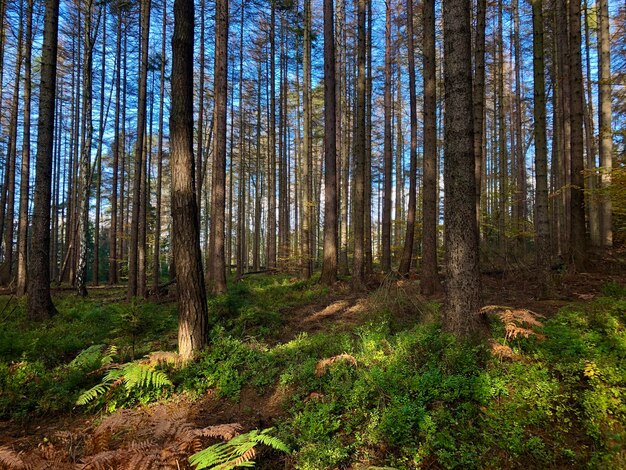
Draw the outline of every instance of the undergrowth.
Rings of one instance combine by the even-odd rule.
[[[626,412],[626,288],[617,284],[606,284],[599,299],[570,305],[548,320],[526,311],[498,307],[485,310],[492,322],[492,342],[484,345],[466,344],[441,331],[436,308],[409,300],[414,291],[407,287],[389,294],[374,292],[361,313],[362,322],[352,330],[299,335],[285,343],[275,344],[275,332],[288,308],[314,302],[328,291],[309,283],[278,277],[251,276],[224,295],[210,299],[210,308],[215,317],[210,336],[211,346],[194,362],[185,366],[160,364],[172,384],[171,391],[200,398],[210,390],[218,398],[237,401],[246,387],[254,387],[261,398],[273,395],[283,397],[283,412],[274,422],[276,437],[292,450],[286,467],[311,470],[365,466],[390,466],[397,469],[440,468],[626,468],[625,434]],[[72,391],[72,404],[80,392],[102,382],[101,349],[82,352],[78,359],[49,368],[50,360],[36,357],[37,348],[26,348],[17,356],[0,364],[0,412],[8,416],[20,396],[32,404],[20,404],[24,412],[44,409],[45,397],[60,396],[59,386]],[[141,331],[133,338],[118,336],[126,345],[125,361],[131,360],[130,345],[134,341],[138,356],[150,343]],[[120,407],[137,402],[121,400]],[[112,344],[100,336],[101,344]]]

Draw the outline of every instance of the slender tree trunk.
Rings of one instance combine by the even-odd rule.
[[[194,175],[193,138],[193,39],[194,7],[193,0],[174,0],[174,33],[172,39],[172,89],[180,92],[172,94],[170,121],[171,161],[172,175],[172,218],[174,261],[176,265],[179,324],[178,339],[179,353],[183,360],[190,360],[208,342],[208,322],[207,303],[201,258]],[[225,0],[218,0],[218,14],[223,14]],[[218,23],[226,19],[218,16]]]
[[[527,218],[527,197],[526,174],[526,167],[524,155],[524,138],[522,124],[523,107],[522,92],[522,81],[521,76],[522,68],[520,38],[520,23],[518,7],[518,0],[513,1],[514,30],[513,34],[514,38],[515,51],[514,55],[515,83],[515,104],[514,123],[515,137],[514,160],[516,191],[513,211],[515,214],[514,220],[518,244],[521,244],[523,240],[522,235],[524,231]]]
[[[391,271],[391,225],[392,193],[392,168],[393,164],[392,149],[391,104],[392,98],[391,81],[392,67],[391,34],[391,0],[385,0],[385,73],[384,96],[384,152],[383,157],[384,175],[382,221],[382,242],[381,265],[382,271],[387,273]],[[399,175],[396,175],[396,181],[399,181]],[[397,195],[396,193],[396,204],[398,204]],[[400,82],[396,86],[401,87]],[[401,155],[397,155],[398,160]]]
[[[355,167],[354,172],[354,214],[353,218],[354,236],[354,252],[352,286],[354,290],[362,290],[365,286],[365,169],[365,141],[366,119],[365,115],[366,107],[366,30],[365,21],[367,0],[358,0],[357,19],[357,67],[358,71],[356,93],[356,116],[354,146]]]
[[[435,31],[435,7],[434,0],[424,0],[423,7],[423,33],[424,105],[424,143],[423,172],[424,178],[422,202],[423,206],[422,243],[422,266],[420,288],[423,295],[431,295],[439,289],[439,282],[437,262],[437,240],[438,218],[437,202],[438,198],[437,181],[437,123],[436,108],[437,98],[436,94]]]
[[[485,74],[485,47],[486,15],[486,0],[477,0],[476,32],[475,35],[474,58],[473,109],[474,133],[475,174],[476,184],[476,205],[477,223],[480,232],[481,222],[481,207],[482,171],[484,163],[484,130]]]
[[[145,187],[145,159],[144,150],[145,142],[147,81],[149,34],[151,0],[141,0],[141,47],[140,74],[138,92],[137,127],[137,138],[135,148],[132,212],[131,228],[129,251],[129,264],[128,273],[129,277],[128,288],[128,299],[136,296],[145,297],[146,292],[144,262],[145,256],[145,205],[142,212]]]
[[[37,149],[33,218],[32,253],[29,264],[27,313],[30,320],[45,320],[56,313],[50,294],[50,212],[54,132],[55,92],[57,65],[57,51],[59,0],[45,0],[44,34],[41,61],[41,73],[39,101]]]
[[[337,244],[337,193],[336,122],[337,115],[336,106],[336,75],[334,21],[334,9],[333,0],[324,0],[324,99],[325,121],[324,146],[325,169],[324,178],[324,243],[323,264],[320,282],[327,285],[333,285],[337,279],[337,257],[338,253]]]
[[[24,112],[23,135],[19,213],[18,230],[18,255],[17,278],[16,295],[21,296],[26,295],[27,281],[28,232],[28,209],[30,182],[30,149],[31,97],[31,67],[32,45],[32,23],[34,0],[27,1],[24,61]]]
[[[364,170],[365,174],[364,179],[364,205],[365,271],[366,275],[371,274],[373,270],[372,229],[371,211],[372,213],[372,103],[372,55],[373,51],[372,44],[373,19],[372,10],[372,1],[368,0],[367,5],[366,49],[366,86],[365,90],[366,94],[365,115],[365,157]]]
[[[411,265],[413,253],[417,196],[417,103],[415,87],[415,64],[414,41],[414,27],[413,0],[407,0],[407,19],[408,53],[409,93],[410,121],[410,163],[409,186],[409,196],[406,233],[399,270],[400,274],[408,276]]]
[[[96,188],[96,209],[94,231],[94,257],[92,273],[92,277],[94,285],[99,285],[100,257],[100,231],[101,209],[102,175],[102,158],[103,140],[106,122],[105,124],[104,104],[106,72],[106,49],[107,41],[106,12],[99,12],[102,23],[102,58],[100,84],[101,82],[100,99],[99,132],[98,139],[98,144],[96,160],[96,173],[97,177]]]
[[[581,35],[581,9],[580,0],[570,0],[569,7],[570,29],[570,85],[571,131],[571,215],[570,238],[570,260],[577,270],[583,270],[586,262],[586,243],[584,189],[584,179],[583,175],[584,165],[583,125],[584,101],[582,75]]]
[[[161,246],[161,224],[162,202],[162,184],[163,162],[163,126],[164,108],[165,86],[166,44],[167,16],[167,0],[163,0],[163,5],[162,28],[161,53],[160,74],[159,99],[159,117],[157,161],[156,200],[155,219],[155,237],[154,248],[153,271],[153,283],[152,290],[154,295],[158,295],[161,269],[161,260],[160,256]]]
[[[482,329],[481,319],[477,313],[480,306],[480,282],[478,264],[478,232],[476,223],[475,202],[469,195],[475,194],[475,184],[473,142],[473,122],[470,118],[473,109],[472,90],[470,0],[447,0],[443,7],[444,34],[445,102],[444,131],[445,231],[447,284],[443,313],[443,323],[446,330],[460,336],[474,336]]]
[[[121,23],[121,11],[117,18],[116,51],[115,85],[116,87],[115,109],[114,126],[114,140],[112,148],[113,158],[111,200],[111,213],[109,249],[109,271],[108,276],[109,284],[113,285],[118,283],[118,242],[117,238],[118,228],[118,183],[120,146],[121,148],[119,125],[120,127],[120,111],[121,69],[121,38],[122,34]]]
[[[548,186],[547,163],[545,84],[544,67],[544,32],[542,4],[542,0],[532,0],[533,47],[534,106],[535,170],[536,183],[535,196],[536,205],[535,222],[536,250],[537,266],[540,272],[540,296],[544,297],[547,293],[550,262],[550,252],[549,239],[550,233],[548,209]]]
[[[608,7],[608,0],[598,0],[599,9],[598,14],[599,23],[598,38],[599,99],[599,146],[601,173],[600,185],[604,193],[608,192],[611,182],[613,150],[611,100],[611,82],[610,33],[610,21]],[[607,194],[603,194],[601,205],[601,239],[603,247],[610,248],[613,244],[612,221],[612,206],[611,199]]]
[[[4,228],[4,261],[0,268],[0,284],[9,285],[13,279],[13,245],[15,221],[15,184],[17,153],[17,134],[18,128],[19,94],[21,78],[21,68],[23,56],[24,43],[23,39],[24,29],[23,23],[20,18],[18,33],[17,53],[15,67],[15,80],[9,122],[5,177],[6,205],[6,215],[2,225],[0,225],[0,241],[2,238],[2,231]],[[24,5],[21,5],[21,14]]]
[[[268,186],[267,245],[267,267],[271,270],[276,269],[276,183],[275,179],[276,171],[276,110],[275,87],[275,30],[276,26],[275,17],[275,2],[271,2],[271,13],[269,37],[270,47],[270,72],[269,76],[270,88],[270,114],[268,135],[269,143]]]
[[[214,293],[222,293],[226,291],[226,279],[224,251],[225,206],[226,170],[226,155],[227,95],[228,25],[228,0],[216,0],[215,60],[215,92],[214,117],[216,129],[214,143],[212,198],[211,216],[212,224],[210,238],[212,242],[209,272],[211,288]]]
[[[601,247],[601,210],[598,203],[597,184],[597,175],[595,130],[593,106],[593,99],[591,75],[589,12],[588,1],[584,0],[584,4],[585,18],[584,22],[585,40],[585,47],[586,97],[584,105],[584,126],[585,132],[586,172],[587,192],[588,190],[586,213],[589,225],[591,247]]]

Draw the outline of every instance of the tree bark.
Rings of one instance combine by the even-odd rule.
[[[611,72],[609,15],[608,6],[608,0],[598,0],[599,9],[598,14],[599,25],[598,40],[599,97],[599,146],[601,173],[600,185],[604,193],[608,192],[611,182],[611,178],[613,151],[612,120],[611,105]],[[612,204],[609,195],[603,194],[601,205],[601,240],[603,247],[609,248],[613,245],[612,222]]]
[[[536,184],[535,193],[535,223],[536,259],[541,278],[539,283],[540,287],[540,296],[544,297],[547,293],[550,264],[550,245],[549,241],[550,233],[548,206],[548,184],[546,126],[545,82],[544,69],[544,32],[542,4],[542,0],[532,0],[533,47],[534,106],[535,171]]]
[[[193,152],[193,46],[194,24],[194,0],[174,0],[174,33],[172,39],[172,90],[178,90],[172,97],[170,120],[171,161],[172,177],[172,219],[174,259],[177,277],[177,295],[179,315],[179,328],[178,337],[179,353],[183,360],[189,360],[208,343],[208,332],[207,301],[202,269],[194,176],[195,171]],[[218,0],[218,14],[223,16],[226,0]],[[218,23],[227,19],[222,16],[218,16]]]
[[[322,271],[320,282],[326,285],[333,285],[337,279],[338,256],[337,237],[337,159],[336,155],[337,151],[336,144],[337,135],[336,124],[337,117],[336,102],[336,76],[334,18],[334,9],[333,0],[324,0],[324,101],[325,123],[324,146],[325,165],[324,182],[324,254]]]
[[[212,198],[211,216],[212,224],[210,237],[212,244],[210,251],[211,255],[210,260],[209,279],[213,293],[222,293],[226,291],[226,272],[224,247],[225,235],[225,218],[226,160],[227,91],[228,29],[228,0],[217,0],[216,4],[215,57],[214,71],[215,91],[214,117],[216,129],[214,144]]]
[[[478,264],[478,238],[474,198],[467,195],[475,195],[475,184],[473,142],[473,121],[467,117],[472,115],[473,106],[472,95],[471,35],[469,12],[471,8],[469,0],[446,0],[443,9],[444,33],[445,101],[444,132],[445,232],[447,281],[443,315],[444,329],[459,336],[472,337],[481,331],[482,325],[478,311],[480,304],[480,282]]]
[[[569,7],[570,31],[570,91],[571,127],[571,201],[570,250],[570,261],[577,270],[584,270],[586,259],[585,207],[584,196],[584,179],[583,175],[584,165],[583,124],[584,103],[582,73],[581,36],[581,15],[580,0],[570,0]]]
[[[392,168],[393,164],[392,149],[391,104],[392,99],[391,80],[392,69],[391,32],[391,0],[385,0],[385,54],[384,97],[384,135],[383,164],[384,168],[383,175],[384,182],[383,189],[383,197],[381,245],[381,267],[383,272],[387,273],[391,271],[391,231],[392,187]],[[399,175],[396,175],[396,181],[399,181]],[[401,87],[400,82],[396,86]],[[401,155],[395,156],[399,159]],[[396,205],[399,202],[396,198]]]
[[[30,151],[31,101],[31,93],[32,89],[31,80],[32,36],[32,23],[34,0],[27,1],[24,61],[24,111],[23,134],[22,156],[18,232],[18,257],[16,295],[21,296],[26,295],[27,283],[28,239],[28,211],[30,183]]]
[[[413,5],[413,0],[407,0],[407,15],[408,57],[409,91],[410,123],[410,163],[409,186],[409,196],[406,233],[404,243],[399,269],[399,273],[405,276],[409,274],[412,261],[414,241],[417,197],[417,103],[415,85],[415,63],[414,30],[413,24],[414,20]]]
[[[423,32],[424,104],[424,142],[423,173],[424,177],[422,202],[423,206],[422,243],[422,264],[420,290],[423,295],[431,295],[439,289],[439,280],[437,262],[437,232],[438,226],[437,201],[438,197],[437,182],[437,143],[436,90],[435,35],[435,0],[424,0],[423,7]]]
[[[44,34],[41,61],[41,73],[39,103],[35,187],[33,218],[32,251],[29,266],[27,315],[30,320],[46,320],[56,313],[50,294],[50,211],[54,129],[55,97],[57,62],[57,51],[59,0],[45,0]]]

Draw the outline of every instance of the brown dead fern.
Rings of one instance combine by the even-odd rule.
[[[30,466],[25,463],[21,455],[5,447],[0,447],[0,468],[8,470],[30,470]]]
[[[527,309],[516,309],[504,306],[491,305],[482,308],[480,313],[484,315],[492,315],[504,324],[505,332],[505,339],[509,340],[521,337],[529,338],[534,337],[540,340],[546,339],[544,335],[533,330],[532,328],[539,328],[543,327],[543,322],[539,319],[545,319],[545,316]]]
[[[338,355],[323,359],[319,360],[316,365],[315,370],[315,374],[318,378],[324,375],[327,371],[329,366],[337,362],[343,361],[348,363],[357,368],[357,362],[354,356],[344,353]]]

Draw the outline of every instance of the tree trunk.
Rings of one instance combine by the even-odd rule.
[[[571,215],[570,238],[570,261],[577,270],[583,270],[586,262],[585,204],[584,199],[584,179],[583,175],[584,165],[583,124],[584,103],[582,73],[581,38],[581,15],[580,0],[570,0],[569,7],[570,29],[570,90],[571,126]]]
[[[226,160],[227,90],[227,66],[228,54],[227,50],[228,30],[228,0],[217,0],[216,4],[215,57],[214,71],[215,91],[214,117],[216,129],[214,144],[212,196],[211,221],[212,219],[209,279],[213,293],[222,293],[226,291],[226,279],[224,251],[225,232],[225,218]]]
[[[302,182],[304,186],[303,210],[302,219],[302,238],[301,243],[302,255],[302,274],[305,279],[310,278],[312,273],[312,248],[311,244],[312,238],[311,232],[312,228],[312,208],[314,204],[312,194],[312,149],[311,74],[311,0],[304,0],[304,15],[303,90],[304,134],[303,139],[304,163],[302,167]]]
[[[536,252],[537,266],[540,272],[540,296],[544,297],[547,293],[549,271],[550,267],[550,248],[549,239],[550,233],[548,209],[548,191],[547,158],[546,125],[545,83],[544,68],[544,49],[543,38],[544,34],[542,0],[532,0],[533,47],[534,106],[535,169],[536,185],[535,205],[536,207],[535,220]]]
[[[364,289],[365,285],[365,176],[365,144],[366,138],[365,134],[366,120],[365,114],[366,108],[366,35],[365,26],[366,0],[358,0],[357,19],[357,65],[356,108],[356,117],[354,143],[354,157],[355,161],[354,178],[354,199],[353,203],[354,209],[353,223],[354,231],[354,252],[352,286],[355,291]]]
[[[405,276],[409,274],[413,253],[417,197],[417,103],[415,87],[415,68],[414,27],[413,0],[407,0],[407,19],[408,53],[409,91],[410,123],[410,162],[409,185],[409,196],[406,233],[404,243],[401,260],[399,268],[399,273]]]
[[[437,202],[438,198],[437,181],[437,127],[436,106],[437,100],[436,91],[435,34],[435,5],[434,0],[425,0],[423,6],[423,53],[424,83],[424,142],[423,173],[424,177],[422,203],[423,207],[422,242],[422,264],[420,290],[423,295],[431,295],[439,289],[439,280],[437,262],[437,240],[438,218]]]
[[[137,126],[137,138],[135,148],[132,212],[130,243],[129,247],[128,290],[128,299],[136,296],[144,297],[146,293],[144,261],[145,257],[145,205],[142,211],[144,203],[145,179],[145,160],[144,149],[145,143],[147,79],[150,16],[151,6],[151,0],[141,0],[141,48],[140,73],[138,91]]]
[[[275,2],[271,2],[271,12],[269,36],[270,48],[270,71],[269,75],[270,89],[270,113],[268,134],[269,144],[268,175],[267,179],[268,183],[268,204],[267,227],[267,267],[271,270],[276,268],[276,183],[275,179],[276,171],[276,110],[275,87],[275,30],[276,26],[275,17]]]
[[[172,189],[172,218],[174,261],[176,265],[179,324],[178,341],[179,353],[183,360],[190,360],[208,342],[208,322],[207,303],[201,259],[194,175],[193,138],[193,63],[194,7],[193,0],[174,0],[174,33],[172,39],[172,90],[180,90],[172,95],[170,127]],[[218,15],[224,15],[224,0],[219,0],[218,5]],[[218,22],[225,21],[226,17],[218,16]]]
[[[601,173],[600,185],[603,192],[607,192],[611,184],[612,159],[613,149],[611,101],[611,82],[610,40],[608,0],[599,0],[599,6],[598,17],[599,21],[598,44],[599,96],[599,146]],[[604,247],[609,249],[613,245],[612,222],[612,206],[610,197],[604,193],[601,203],[601,240]]]
[[[161,56],[160,71],[159,98],[159,115],[157,163],[156,199],[155,218],[155,234],[153,268],[153,285],[152,290],[154,295],[158,295],[161,269],[161,259],[160,257],[162,197],[163,150],[163,121],[164,111],[166,50],[167,9],[167,0],[163,0],[163,6],[162,29]]]
[[[483,125],[484,121],[485,81],[485,47],[486,15],[486,0],[477,0],[476,31],[475,35],[474,58],[473,109],[475,172],[476,186],[476,204],[477,224],[480,232],[481,206],[481,191],[483,183],[482,176],[482,171],[484,163],[484,132]]]
[[[475,195],[475,184],[473,142],[473,121],[467,117],[472,115],[473,106],[472,95],[471,35],[469,12],[471,8],[469,0],[448,0],[443,7],[444,35],[445,99],[444,136],[445,230],[447,283],[443,314],[444,329],[459,336],[472,337],[481,331],[482,325],[478,312],[480,305],[480,282],[478,264],[478,238],[474,198],[467,195]]]
[[[324,102],[325,122],[324,145],[325,170],[324,177],[324,254],[322,271],[320,282],[327,285],[333,285],[337,279],[337,257],[338,253],[337,244],[337,175],[336,140],[337,136],[336,125],[337,112],[336,107],[336,86],[334,16],[334,9],[333,0],[324,0]]]
[[[50,267],[49,263],[50,253],[50,216],[53,150],[56,76],[59,0],[45,0],[44,34],[41,61],[41,73],[39,101],[37,149],[33,218],[32,251],[29,265],[27,314],[30,320],[46,320],[56,313],[50,294]]]
[[[391,271],[391,219],[392,197],[392,168],[393,164],[392,151],[391,104],[392,99],[391,80],[392,69],[391,34],[391,0],[385,0],[385,48],[384,103],[384,148],[383,159],[384,173],[382,221],[381,246],[381,267],[383,272],[387,273]],[[396,180],[398,183],[400,175],[396,175]],[[396,204],[398,204],[397,195],[396,193]],[[400,82],[396,86],[401,87]],[[400,155],[395,156],[400,159]]]
[[[31,100],[31,68],[32,46],[32,23],[34,0],[28,0],[27,4],[24,61],[24,112],[22,158],[21,173],[19,218],[18,233],[18,253],[17,282],[16,295],[21,296],[26,295],[27,281],[28,239],[28,212],[30,181],[30,150]]]

